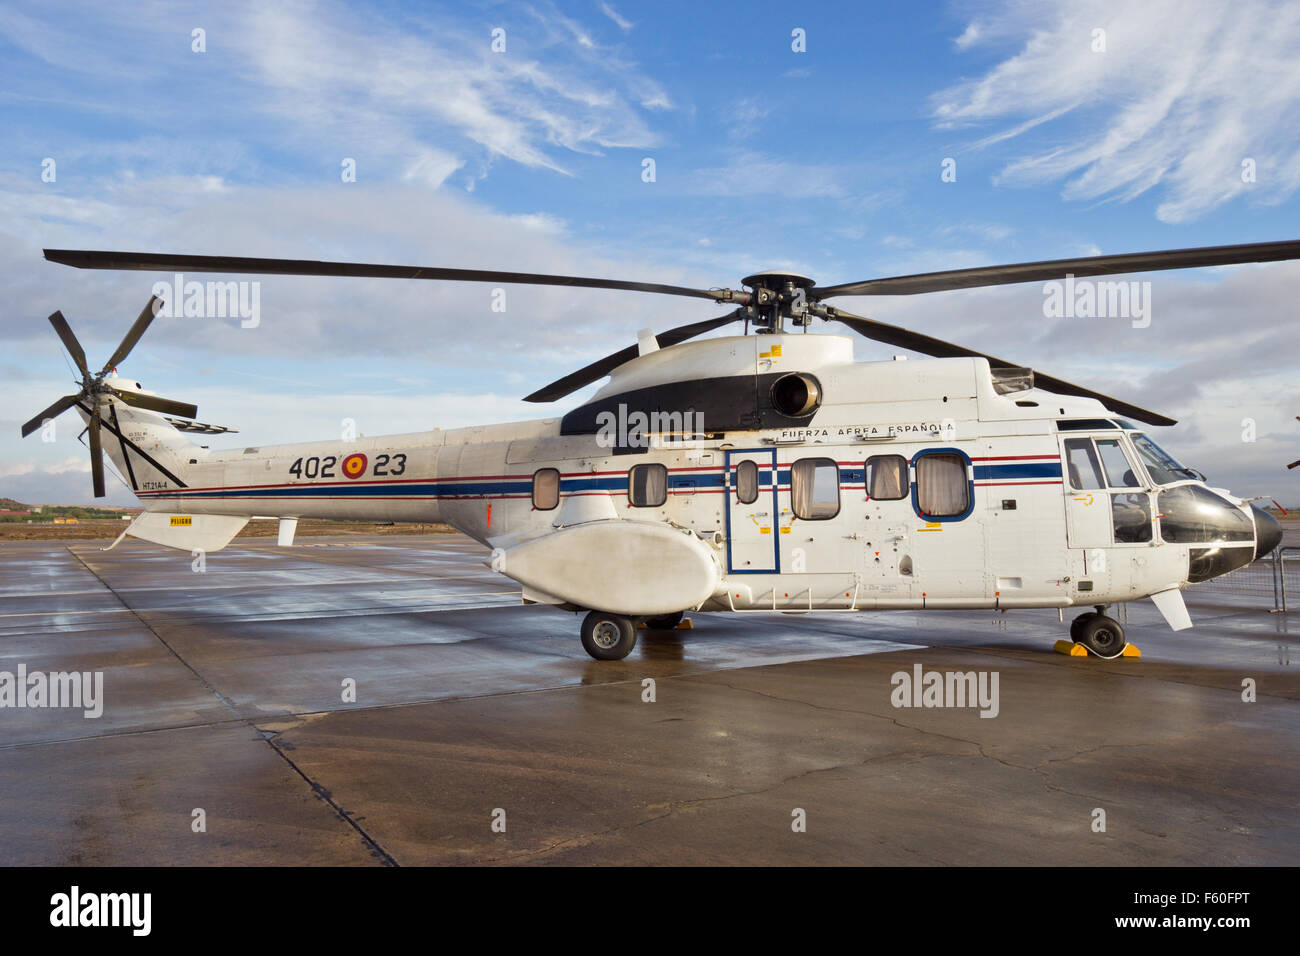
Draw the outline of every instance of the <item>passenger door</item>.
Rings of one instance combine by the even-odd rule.
[[[772,573],[778,571],[778,546],[776,449],[728,450],[725,457],[727,476],[727,544],[728,572],[733,574]]]

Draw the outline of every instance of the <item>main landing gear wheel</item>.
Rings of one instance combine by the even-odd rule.
[[[593,659],[606,661],[624,659],[634,648],[637,640],[636,627],[631,619],[622,615],[596,611],[592,611],[584,619],[581,630],[581,639],[584,648]]]
[[[1099,613],[1089,613],[1081,616],[1071,627],[1073,637],[1077,626],[1078,635],[1075,640],[1096,656],[1105,659],[1111,659],[1121,656],[1127,644],[1123,628],[1118,621]]]
[[[645,624],[648,629],[657,630],[670,630],[675,629],[682,620],[684,616],[684,612],[675,612],[677,613],[653,617],[646,619]]]

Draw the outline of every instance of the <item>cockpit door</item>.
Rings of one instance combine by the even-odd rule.
[[[1079,436],[1061,437],[1061,452],[1065,479],[1064,484],[1068,547],[1075,549],[1105,548],[1112,545],[1111,504],[1104,471],[1092,438]]]

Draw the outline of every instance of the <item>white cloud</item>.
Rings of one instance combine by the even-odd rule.
[[[432,189],[440,187],[451,175],[464,166],[464,161],[444,151],[426,148],[422,150],[417,157],[407,168],[402,177],[406,181],[414,181]]]
[[[1073,200],[1130,200],[1159,185],[1163,194],[1156,216],[1167,222],[1187,222],[1226,202],[1243,198],[1271,204],[1283,202],[1300,187],[1300,7],[1294,3],[1250,0],[1226,4],[1213,0],[1153,0],[1140,4],[1100,0],[1067,0],[1053,5],[1006,2],[988,30],[972,25],[962,37],[967,48],[991,36],[1020,35],[1024,48],[981,76],[941,91],[932,98],[933,115],[941,127],[959,128],[1010,120],[1018,122],[976,144],[986,146],[1042,129],[1043,142],[1004,167],[998,182],[1032,184],[1064,180],[1063,197]],[[1257,183],[1242,182],[1242,161],[1256,161]],[[1094,52],[1094,30],[1105,30],[1105,52]],[[1068,114],[1072,125],[1051,124]],[[1059,135],[1050,145],[1046,137],[1054,129]]]
[[[853,189],[847,184],[852,180],[848,170],[837,165],[795,162],[752,151],[735,152],[722,166],[697,169],[690,174],[687,183],[688,191],[722,197],[775,195],[788,199],[832,198],[845,199],[852,197]]]
[[[61,460],[43,464],[36,459],[28,459],[16,461],[0,461],[0,478],[9,478],[32,474],[38,471],[48,474],[89,473],[90,467],[88,451],[85,455],[77,457],[68,457]]]
[[[582,24],[560,13],[551,2],[503,4],[495,11],[508,26],[505,52],[493,53],[491,31],[476,16],[379,13],[324,0],[267,4],[248,0],[203,11],[209,52],[199,56],[188,49],[194,12],[160,5],[121,9],[75,6],[56,0],[32,14],[0,9],[0,36],[23,53],[56,67],[41,83],[20,72],[12,97],[65,100],[85,110],[133,113],[135,102],[154,103],[160,86],[175,90],[163,109],[182,109],[188,94],[214,112],[212,142],[198,144],[169,137],[161,142],[68,145],[64,156],[91,155],[97,162],[133,160],[190,169],[203,162],[218,162],[247,174],[251,163],[238,144],[225,142],[223,113],[233,114],[244,138],[252,128],[268,129],[280,151],[300,151],[319,163],[322,157],[356,157],[361,177],[395,179],[403,176],[437,186],[470,159],[480,171],[501,157],[531,167],[565,171],[565,152],[591,154],[608,148],[653,146],[660,142],[642,112],[673,108],[665,89],[613,46],[599,44]],[[143,49],[159,52],[145,59],[105,55],[104,50]],[[215,88],[206,66],[219,64],[221,83]],[[152,124],[165,123],[165,116],[149,114]]]
[[[968,221],[956,223],[939,228],[936,232],[937,236],[945,239],[963,235],[972,236],[988,243],[996,243],[1011,237],[1015,231],[1010,227],[1001,223],[981,222],[972,222]]]
[[[408,140],[424,140],[423,128],[431,123],[453,132],[495,155],[529,166],[565,170],[552,148],[588,153],[607,147],[652,145],[658,140],[628,100],[639,100],[650,81],[612,55],[604,58],[582,26],[551,11],[543,16],[548,25],[560,24],[580,46],[561,46],[543,32],[538,38],[523,30],[507,30],[505,53],[492,52],[490,32],[475,33],[443,23],[416,30],[409,25],[369,21],[361,31],[344,8],[323,4],[306,6],[257,5],[249,15],[249,35],[259,39],[247,48],[252,68],[271,93],[268,106],[292,125],[309,125],[316,136],[329,129],[353,142],[353,148],[398,152]]]
[[[417,184],[278,188],[234,185],[217,194],[141,179],[93,190],[113,199],[97,201],[94,225],[43,218],[38,183],[8,202],[0,231],[0,282],[11,292],[0,305],[0,334],[8,354],[22,354],[24,366],[6,375],[11,384],[43,376],[12,414],[25,418],[67,391],[65,357],[43,316],[61,308],[93,360],[107,356],[147,297],[160,274],[80,271],[42,261],[40,247],[141,249],[209,254],[241,254],[437,265],[638,279],[707,288],[718,280],[699,266],[661,265],[633,251],[616,256],[596,244],[569,237],[567,222],[547,212],[505,214],[445,191],[431,192]],[[553,287],[506,286],[506,312],[493,312],[493,284],[264,276],[247,278],[260,283],[261,325],[244,330],[235,319],[158,320],[129,362],[128,371],[164,395],[189,400],[196,372],[213,365],[232,370],[224,375],[258,375],[315,393],[338,391],[334,369],[388,370],[390,392],[396,375],[438,380],[466,395],[497,388],[511,372],[525,371],[518,395],[634,341],[639,328],[663,329],[717,314],[713,303],[621,292]],[[545,414],[547,409],[517,404],[506,418]],[[397,388],[395,394],[419,394],[422,384]],[[242,391],[248,384],[235,380],[229,387]]]
[[[761,131],[760,123],[770,115],[771,108],[761,103],[756,97],[743,97],[730,108],[722,117],[731,137],[738,140],[748,138]]]
[[[977,42],[981,38],[982,32],[980,25],[976,22],[970,22],[962,34],[954,39],[954,43],[958,49],[966,49]]]
[[[635,24],[629,21],[622,16],[608,3],[602,2],[599,6],[600,10],[621,29],[625,32],[631,31]]]
[[[516,214],[509,217],[511,221],[518,224],[525,229],[544,234],[555,236],[563,235],[567,227],[565,221],[555,216],[544,213],[532,213],[530,214]]]

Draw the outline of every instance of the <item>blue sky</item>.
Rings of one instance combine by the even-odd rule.
[[[61,307],[94,356],[105,356],[148,296],[154,275],[81,273],[41,261],[42,246],[326,258],[564,272],[730,287],[755,269],[790,266],[825,283],[986,263],[1300,237],[1300,6],[1259,1],[1239,3],[636,4],[633,3],[261,4],[0,5],[0,331],[12,402],[0,423],[0,494],[29,499],[87,500],[84,450],[17,437],[17,425],[67,389],[66,364],[43,316]],[[372,434],[548,415],[517,399],[543,383],[633,340],[639,327],[666,328],[718,313],[716,305],[620,293],[509,289],[505,314],[490,311],[488,287],[282,278],[263,280],[260,327],[220,319],[160,320],[123,369],[163,395],[197,401],[202,419],[232,426],[256,443],[334,437],[344,416]],[[1287,462],[1300,456],[1300,367],[1293,328],[1300,268],[1282,265],[1151,275],[1153,321],[1044,319],[1040,286],[844,301],[853,310],[962,342],[1165,411],[1182,421],[1156,438],[1226,487],[1300,503]],[[860,359],[889,357],[888,348],[860,342]],[[342,159],[356,160],[357,182],[341,182]],[[493,29],[505,29],[506,52],[492,52]],[[956,182],[940,179],[944,159],[956,160]],[[41,181],[44,159],[56,160],[56,181]],[[1255,420],[1256,441],[1242,441],[1243,418]],[[655,160],[655,182],[642,182],[643,159]],[[1254,159],[1255,182],[1242,182],[1242,160]],[[192,50],[193,29],[205,30],[205,52]],[[806,52],[791,49],[796,27],[806,33]]]

